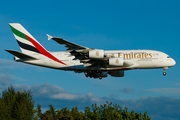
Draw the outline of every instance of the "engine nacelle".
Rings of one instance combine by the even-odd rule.
[[[98,76],[103,77],[107,77],[108,73],[107,72],[103,72]]]
[[[124,77],[124,71],[113,71],[108,73],[110,74],[110,75],[114,77]]]
[[[89,58],[93,58],[98,59],[104,58],[104,50],[92,50],[90,51],[89,52]]]
[[[110,58],[109,61],[109,65],[116,66],[123,66],[123,62],[124,62],[123,58]]]

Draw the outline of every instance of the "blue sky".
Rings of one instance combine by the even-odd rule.
[[[163,0],[155,1],[156,0],[146,1],[141,0],[135,1],[131,0],[125,1],[112,0],[114,1],[98,0],[85,1],[81,0],[73,1],[74,0],[46,1],[32,0],[27,2],[21,1],[0,1],[0,59],[0,92],[6,88],[11,84],[15,86],[17,90],[20,89],[31,89],[33,92],[34,100],[42,105],[43,110],[48,109],[48,104],[53,104],[55,108],[60,109],[65,106],[69,108],[76,106],[83,110],[85,106],[91,106],[93,103],[104,104],[106,100],[120,105],[129,107],[129,111],[134,110],[138,112],[142,112],[147,111],[150,116],[155,120],[175,120],[180,118],[180,89],[179,64],[180,24],[180,10],[179,6],[180,2],[176,0],[172,1]],[[168,69],[165,78],[162,74],[164,69],[137,70],[125,71],[125,77],[121,78],[111,77],[110,76],[101,80],[85,78],[84,74],[78,74],[73,72],[61,71],[18,63],[13,61],[13,56],[3,50],[6,49],[11,49],[20,51],[19,47],[12,33],[8,23],[21,23],[48,51],[64,51],[67,49],[63,46],[58,44],[52,40],[48,41],[46,34],[59,37],[87,47],[109,50],[125,50],[146,49],[162,51],[166,53],[176,60],[176,65],[173,67]]]

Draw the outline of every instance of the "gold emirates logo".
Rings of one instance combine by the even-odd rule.
[[[117,58],[116,63],[119,64],[119,60]]]
[[[99,56],[99,52],[97,50],[96,55],[97,56]]]
[[[135,53],[131,52],[131,53],[118,53],[118,57],[119,57],[123,54],[123,58],[126,59],[137,59],[146,58],[147,59],[152,58],[152,53]]]

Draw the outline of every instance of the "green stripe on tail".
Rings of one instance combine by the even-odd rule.
[[[25,35],[25,34],[17,30],[10,25],[12,32],[16,35],[26,40],[30,41]]]

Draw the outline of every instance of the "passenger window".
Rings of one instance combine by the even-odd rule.
[[[170,58],[170,56],[167,56],[167,58]]]

